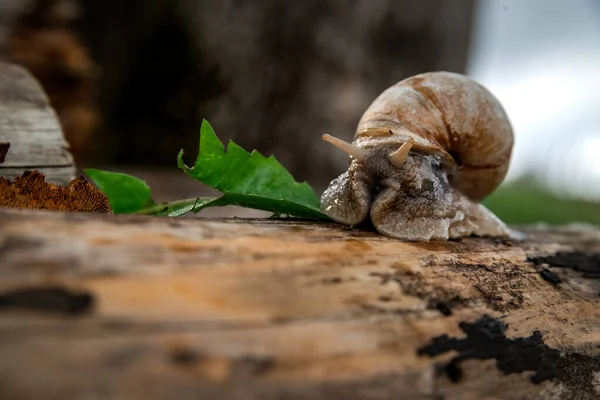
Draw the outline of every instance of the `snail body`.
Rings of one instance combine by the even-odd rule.
[[[331,182],[321,199],[321,210],[337,222],[353,226],[370,219],[374,227],[384,235],[407,240],[423,240],[456,238],[466,236],[482,236],[505,237],[511,235],[508,227],[490,211],[480,203],[502,183],[508,171],[514,140],[511,124],[499,101],[483,86],[464,75],[447,72],[430,72],[409,77],[388,88],[377,97],[364,113],[358,124],[352,143],[347,143],[325,134],[325,139],[351,155],[349,169]]]

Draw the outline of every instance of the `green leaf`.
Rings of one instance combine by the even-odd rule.
[[[306,182],[300,183],[296,182],[292,176],[273,156],[265,157],[256,151],[249,153],[236,144],[230,141],[226,152],[223,145],[207,121],[203,120],[201,128],[199,153],[193,168],[186,166],[183,160],[184,150],[180,151],[178,155],[178,166],[189,176],[223,193],[223,197],[204,205],[200,209],[210,206],[235,205],[299,217],[322,219],[330,219],[325,215],[319,211],[320,200],[312,189]]]
[[[161,204],[139,210],[136,214],[152,215],[159,216],[179,216],[191,211],[196,213],[205,208],[235,205],[249,207],[261,210],[272,212],[276,215],[289,214],[295,215],[298,214],[303,215],[308,218],[313,218],[318,219],[322,218],[320,213],[301,205],[283,200],[272,200],[249,195],[232,194],[228,193],[220,197],[206,198],[187,199],[169,203]]]
[[[115,214],[129,214],[133,213],[137,214],[161,216],[179,216],[191,211],[199,210],[208,204],[218,199],[213,197],[207,198],[195,198],[187,199],[161,204],[157,204],[151,197],[151,193],[150,189],[145,182],[133,176],[121,173],[116,173],[94,169],[86,169],[85,171],[98,188],[105,193]]]
[[[139,214],[161,216],[167,216],[174,217],[179,216],[191,211],[198,211],[208,204],[218,199],[218,198],[210,197],[212,198],[194,198],[181,200],[168,203],[158,204],[150,207],[144,208],[135,213]]]
[[[107,196],[114,213],[121,214],[131,213],[161,216],[179,216],[189,212],[198,212],[204,208],[234,205],[272,212],[275,216],[284,215],[306,218],[330,220],[319,209],[319,199],[308,184],[296,182],[286,169],[273,157],[265,157],[256,151],[249,153],[231,141],[226,150],[206,120],[201,125],[200,150],[194,166],[189,168],[183,163],[183,149],[178,156],[178,166],[191,177],[223,193],[222,197],[198,198],[186,199],[168,203],[158,204],[152,199],[150,189],[144,181],[130,175],[92,169],[85,170],[89,177]]]
[[[214,200],[215,201],[205,203],[194,208],[194,213],[202,209],[208,207],[235,205],[243,207],[256,209],[271,212],[277,215],[289,215],[299,217],[315,219],[328,219],[321,212],[310,207],[286,200],[277,200],[258,196],[232,193],[226,193],[221,197]]]
[[[149,187],[144,181],[129,175],[121,173],[117,173],[93,169],[84,169],[85,172],[99,189],[107,196],[113,213],[118,214],[123,214],[132,213],[144,208],[156,205],[156,203],[152,200]]]

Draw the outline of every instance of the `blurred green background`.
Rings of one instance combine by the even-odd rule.
[[[565,197],[554,192],[548,187],[531,178],[525,178],[503,185],[494,193],[485,200],[484,204],[506,223],[513,225],[523,225],[541,222],[553,225],[557,225],[578,222],[582,222],[594,224],[600,224],[600,203]]]

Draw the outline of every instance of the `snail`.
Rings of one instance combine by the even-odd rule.
[[[439,71],[419,74],[405,79],[388,88],[377,97],[362,115],[351,143],[326,134],[322,138],[350,155],[348,170],[332,181],[321,197],[321,211],[338,223],[354,226],[369,220],[380,234],[409,241],[445,240],[469,236],[492,237],[511,237],[511,232],[507,225],[480,202],[496,190],[506,177],[511,158],[514,139],[512,126],[505,111],[497,99],[482,85],[465,75],[449,72]]]

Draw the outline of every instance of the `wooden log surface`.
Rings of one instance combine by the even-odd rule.
[[[590,226],[528,227],[522,240],[467,239],[447,242],[408,243],[333,224],[262,219],[173,219],[157,217],[98,215],[0,209],[0,399],[281,399],[594,399],[600,397],[600,230]]]
[[[50,105],[48,98],[37,80],[25,69],[16,65],[0,62],[0,143],[11,143],[4,163],[0,164],[0,176],[11,180],[28,170],[37,170],[45,174],[47,181],[64,186],[75,176],[75,166],[56,114]]]

